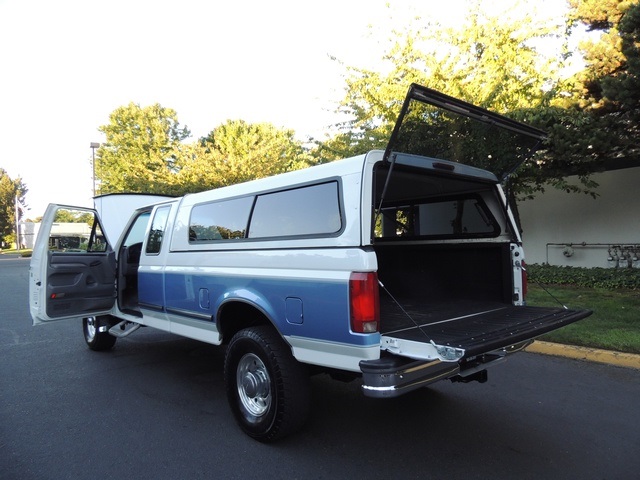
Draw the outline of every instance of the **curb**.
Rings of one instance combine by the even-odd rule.
[[[573,346],[541,341],[536,341],[525,349],[527,352],[536,353],[589,361],[623,367],[640,369],[640,355],[627,353],[610,351],[592,348]]]

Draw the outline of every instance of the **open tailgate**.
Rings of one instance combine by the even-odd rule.
[[[592,312],[588,310],[572,310],[560,308],[501,305],[485,305],[480,309],[467,315],[447,318],[442,315],[417,315],[406,312],[385,312],[384,317],[391,329],[387,328],[382,335],[382,348],[392,353],[414,359],[450,361],[456,361],[506,348],[535,338],[541,335],[589,316]]]
[[[507,354],[517,351],[538,336],[589,316],[593,312],[586,310],[571,310],[559,308],[515,306],[495,304],[475,305],[474,313],[447,317],[451,307],[431,308],[428,313],[416,314],[411,312],[411,306],[397,315],[393,312],[384,312],[384,321],[387,325],[381,336],[381,348],[386,351],[379,359],[359,362],[363,375],[363,393],[371,397],[394,397],[446,378],[468,381],[473,380],[486,381],[486,368],[503,360]]]

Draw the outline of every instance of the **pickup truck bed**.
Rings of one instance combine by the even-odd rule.
[[[432,340],[437,344],[465,349],[465,358],[488,352],[525,341],[588,316],[591,312],[570,310],[559,308],[516,306],[498,302],[469,301],[438,303],[431,301],[409,300],[397,299],[402,308],[386,294],[381,294],[381,334],[397,338],[421,342]]]

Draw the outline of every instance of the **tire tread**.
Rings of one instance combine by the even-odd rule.
[[[308,416],[310,400],[310,392],[309,377],[306,367],[295,359],[292,354],[290,348],[273,328],[268,326],[258,326],[242,330],[235,335],[229,345],[225,359],[225,383],[229,400],[236,419],[243,431],[253,438],[263,442],[271,442],[291,434],[300,429],[304,424]],[[268,368],[274,371],[272,381],[274,385],[276,408],[275,417],[269,427],[264,431],[257,432],[247,428],[232,402],[237,402],[236,391],[234,358],[237,354],[236,350],[245,341],[249,341],[260,348],[268,360]]]

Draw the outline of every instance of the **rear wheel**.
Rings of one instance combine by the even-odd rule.
[[[117,337],[111,335],[106,331],[100,331],[105,328],[108,330],[115,323],[110,316],[99,316],[97,317],[91,317],[83,318],[83,332],[86,343],[91,350],[98,351],[110,350],[116,344]]]
[[[273,328],[266,326],[243,329],[233,337],[227,349],[224,368],[226,390],[229,403],[235,418],[242,430],[251,437],[263,442],[272,441],[292,433],[302,427],[308,415],[310,390],[308,373],[303,365],[296,361],[291,352],[290,348]]]

